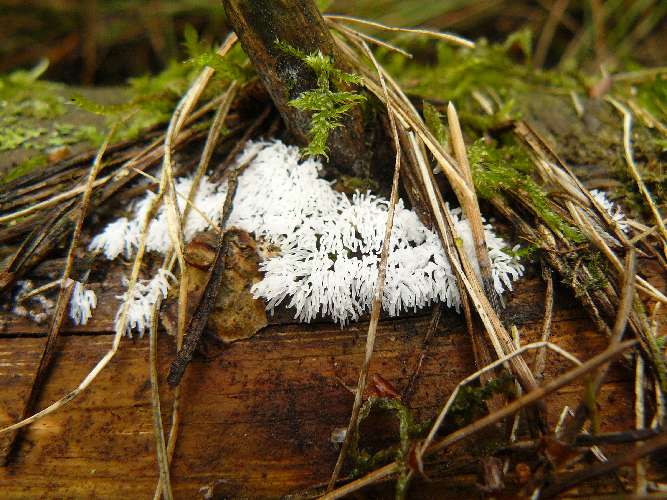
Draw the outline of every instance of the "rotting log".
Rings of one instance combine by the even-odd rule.
[[[209,492],[215,497],[278,497],[327,481],[338,451],[330,441],[331,431],[346,425],[353,396],[345,386],[355,383],[367,323],[352,324],[345,331],[330,323],[294,324],[273,317],[272,324],[252,338],[195,358],[182,384],[182,423],[171,473],[176,498],[198,498]],[[64,408],[27,428],[13,463],[0,470],[0,489],[7,498],[64,497],[148,498],[153,494],[157,478],[151,417],[147,339],[124,339],[118,355],[84,394]],[[43,407],[75,387],[110,346],[119,284],[112,280],[94,285],[101,304],[88,328],[65,325],[51,376],[46,383],[38,407]],[[417,380],[411,406],[418,420],[432,419],[458,382],[475,370],[464,322],[454,311],[446,310],[431,343]],[[46,337],[46,327],[5,313],[0,320],[0,426],[14,421],[19,415]],[[412,498],[478,496],[479,454],[489,454],[493,443],[478,436],[438,458],[427,470],[433,482],[416,481],[409,491]],[[376,354],[370,366],[401,391],[408,382],[430,317],[426,314],[380,322]],[[556,286],[552,341],[584,361],[605,348],[607,340],[595,330],[569,290]],[[632,374],[620,363],[615,363],[598,399],[602,432],[614,432],[634,428]],[[507,298],[506,314],[519,326],[523,344],[540,339],[545,285],[536,273],[523,279]],[[165,380],[174,353],[174,339],[162,333],[159,340],[159,367],[163,409],[169,410],[173,396]],[[555,422],[565,405],[575,406],[584,391],[582,383],[566,387],[547,398],[549,420]],[[395,442],[395,429],[384,420],[372,420],[366,438],[381,447]],[[618,493],[619,482],[608,479],[580,486],[577,495]],[[554,378],[570,366],[551,352],[547,358],[545,378]],[[648,261],[641,264],[651,282],[664,288],[664,279]],[[368,493],[375,498],[391,497],[392,484]],[[609,457],[624,451],[623,446],[603,446]],[[515,478],[510,471],[505,484],[511,491]],[[165,411],[165,427],[169,427],[169,411]]]
[[[319,52],[332,58],[337,65],[341,66],[341,58],[338,54],[334,41],[315,3],[311,0],[222,0],[228,18],[241,43],[282,117],[288,130],[299,145],[307,145],[311,120],[310,113],[297,109],[289,104],[290,100],[317,86],[316,75],[301,60],[284,52],[276,45],[277,41],[284,42],[306,54]],[[369,147],[371,127],[366,127],[364,115],[359,108],[352,108],[342,120],[342,126],[335,129],[328,137],[329,165],[340,173],[362,177],[368,177],[373,148]]]

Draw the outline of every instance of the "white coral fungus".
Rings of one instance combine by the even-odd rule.
[[[75,325],[85,325],[92,316],[92,310],[96,308],[97,304],[97,299],[94,291],[86,289],[82,283],[75,281],[70,301],[70,317]]]
[[[138,332],[141,337],[145,332],[151,328],[152,315],[152,311],[155,304],[160,297],[166,298],[170,284],[169,280],[176,281],[176,278],[169,272],[163,269],[159,269],[156,275],[150,280],[139,280],[135,285],[133,292],[130,297],[129,292],[117,297],[121,300],[121,304],[117,312],[115,320],[115,326],[116,330],[122,327],[120,323],[124,309],[127,303],[127,310],[126,333],[129,335],[133,329]]]
[[[309,322],[317,316],[328,317],[342,324],[356,319],[370,308],[378,272],[379,256],[387,218],[388,200],[368,193],[356,193],[351,198],[334,190],[329,182],[320,177],[322,163],[312,158],[301,161],[298,148],[274,141],[251,143],[237,160],[237,165],[255,156],[238,180],[238,187],[228,225],[241,228],[279,247],[280,254],[269,258],[260,265],[265,277],[252,290],[255,297],[266,299],[269,311],[282,303],[295,309],[298,320]],[[409,210],[399,201],[396,208],[383,300],[383,309],[394,317],[404,310],[416,310],[437,300],[457,309],[460,301],[455,278],[436,234],[421,223],[415,213]],[[103,251],[109,259],[127,252],[138,244],[139,226],[153,195],[135,204],[133,221],[120,220],[109,225],[91,244],[91,249]],[[495,288],[499,294],[511,287],[512,282],[523,274],[523,266],[505,250],[507,244],[486,224],[485,233],[491,261]],[[217,186],[203,177],[194,204],[212,220],[219,222],[227,188],[224,182]],[[166,211],[163,207],[149,226],[147,249],[165,252],[171,247],[167,229]],[[476,263],[472,236],[468,222],[462,218],[460,208],[450,212],[469,258]],[[196,211],[191,211],[183,230],[187,241],[209,225]],[[176,181],[176,189],[186,198],[192,179],[181,178]],[[134,323],[138,330],[149,320],[142,314]]]
[[[620,207],[607,198],[606,192],[595,189],[590,191],[590,193],[593,197],[608,214],[614,223],[616,223],[619,229],[624,232],[628,232],[629,226],[625,215]]]

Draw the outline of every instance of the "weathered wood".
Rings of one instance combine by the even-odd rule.
[[[342,64],[333,39],[318,9],[313,0],[223,0],[228,19],[282,117],[288,129],[300,145],[307,145],[311,114],[289,105],[289,101],[297,97],[303,92],[317,87],[316,75],[301,60],[287,54],[276,46],[276,41],[284,42],[307,54],[320,52],[333,58],[337,65]],[[330,165],[343,173],[364,177],[368,175],[372,150],[369,145],[362,112],[354,107],[343,120],[343,125],[332,132],[328,141]]]
[[[227,348],[210,350],[207,359],[195,357],[182,384],[182,424],[171,474],[176,498],[197,498],[210,488],[216,496],[279,496],[326,481],[338,453],[329,440],[332,430],[346,425],[353,396],[342,384],[353,385],[364,348],[365,323],[354,324],[345,330],[329,323],[309,325],[273,324],[251,339],[240,341]],[[27,428],[13,464],[0,470],[0,492],[11,498],[58,497],[150,497],[157,479],[150,406],[147,339],[124,339],[118,355],[87,392],[62,410]],[[423,364],[411,405],[418,419],[433,418],[458,381],[474,371],[474,363],[464,323],[456,313],[446,309]],[[0,426],[17,419],[46,338],[34,328],[31,335],[19,335],[27,320],[13,323],[12,334],[0,337]],[[379,373],[401,391],[408,382],[429,320],[428,314],[411,318],[381,322],[371,373]],[[45,385],[38,407],[43,407],[74,388],[111,345],[110,333],[62,336],[51,376]],[[552,340],[584,361],[602,349],[608,341],[596,332],[569,292],[557,286]],[[480,443],[473,440],[440,459],[434,484],[416,483],[411,491],[419,498],[447,491],[450,497],[477,494],[476,458],[470,454]],[[615,364],[598,400],[603,432],[633,428],[632,387],[625,367]],[[520,327],[523,344],[538,339],[541,331],[544,285],[536,275],[522,280],[508,299],[507,316]],[[166,428],[173,394],[166,384],[166,374],[174,353],[174,339],[163,334],[159,340],[159,368]],[[549,421],[555,422],[564,405],[575,405],[584,387],[574,384],[547,398]],[[563,360],[549,353],[544,376],[551,379],[566,369]],[[99,290],[102,307],[110,313],[117,303],[107,305],[119,291]],[[385,431],[374,431],[373,443],[392,443],[392,426]],[[609,481],[595,491],[611,493]],[[653,278],[658,286],[665,286],[661,279]],[[526,357],[531,364],[535,353]]]

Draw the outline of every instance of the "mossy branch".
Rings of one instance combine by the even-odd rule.
[[[333,59],[320,51],[308,54],[277,39],[276,46],[285,53],[300,60],[315,73],[317,80],[317,88],[303,92],[296,98],[289,101],[290,105],[300,110],[312,113],[309,135],[310,142],[302,151],[305,156],[323,156],[328,158],[327,142],[331,131],[342,125],[341,118],[356,105],[365,101],[365,96],[352,91],[332,90],[332,87],[355,85],[362,84],[361,76],[345,72],[335,67]]]

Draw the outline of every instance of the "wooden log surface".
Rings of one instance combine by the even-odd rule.
[[[353,398],[346,385],[354,385],[363,355],[366,323],[353,324],[344,329],[329,323],[297,324],[276,320],[254,337],[223,348],[213,348],[190,365],[183,382],[182,423],[171,474],[176,498],[202,498],[209,494],[228,497],[277,497],[327,481],[338,453],[330,439],[331,431],[346,426]],[[6,498],[118,497],[151,498],[158,477],[152,429],[148,364],[148,340],[124,339],[116,357],[85,393],[61,410],[28,427],[11,462],[0,470],[0,490]],[[475,370],[471,347],[461,317],[447,309],[431,344],[410,404],[418,420],[433,417],[459,381]],[[84,329],[67,325],[60,340],[52,371],[37,407],[42,408],[74,388],[111,346],[111,328],[119,290],[96,286],[101,303],[93,321]],[[0,318],[0,426],[18,419],[46,339],[46,327],[4,312]],[[403,391],[417,359],[430,316],[425,312],[415,316],[381,322],[370,373],[378,373]],[[557,285],[552,340],[584,361],[603,349],[607,344],[565,288]],[[632,380],[627,368],[616,362],[598,399],[603,432],[631,429],[634,421]],[[535,273],[518,282],[515,291],[507,296],[506,316],[520,328],[523,344],[540,338],[545,286]],[[475,461],[447,457],[442,460],[444,471],[433,483],[416,482],[411,490],[417,496],[478,494]],[[166,383],[167,370],[175,354],[173,338],[163,333],[159,339],[159,360],[164,424],[169,428],[172,394]],[[567,386],[547,399],[549,423],[552,429],[564,405],[575,405],[582,395],[582,385]],[[553,378],[566,369],[568,363],[549,353],[544,376]],[[648,262],[640,268],[663,291],[666,283]],[[615,482],[607,482],[596,491],[613,491]]]

